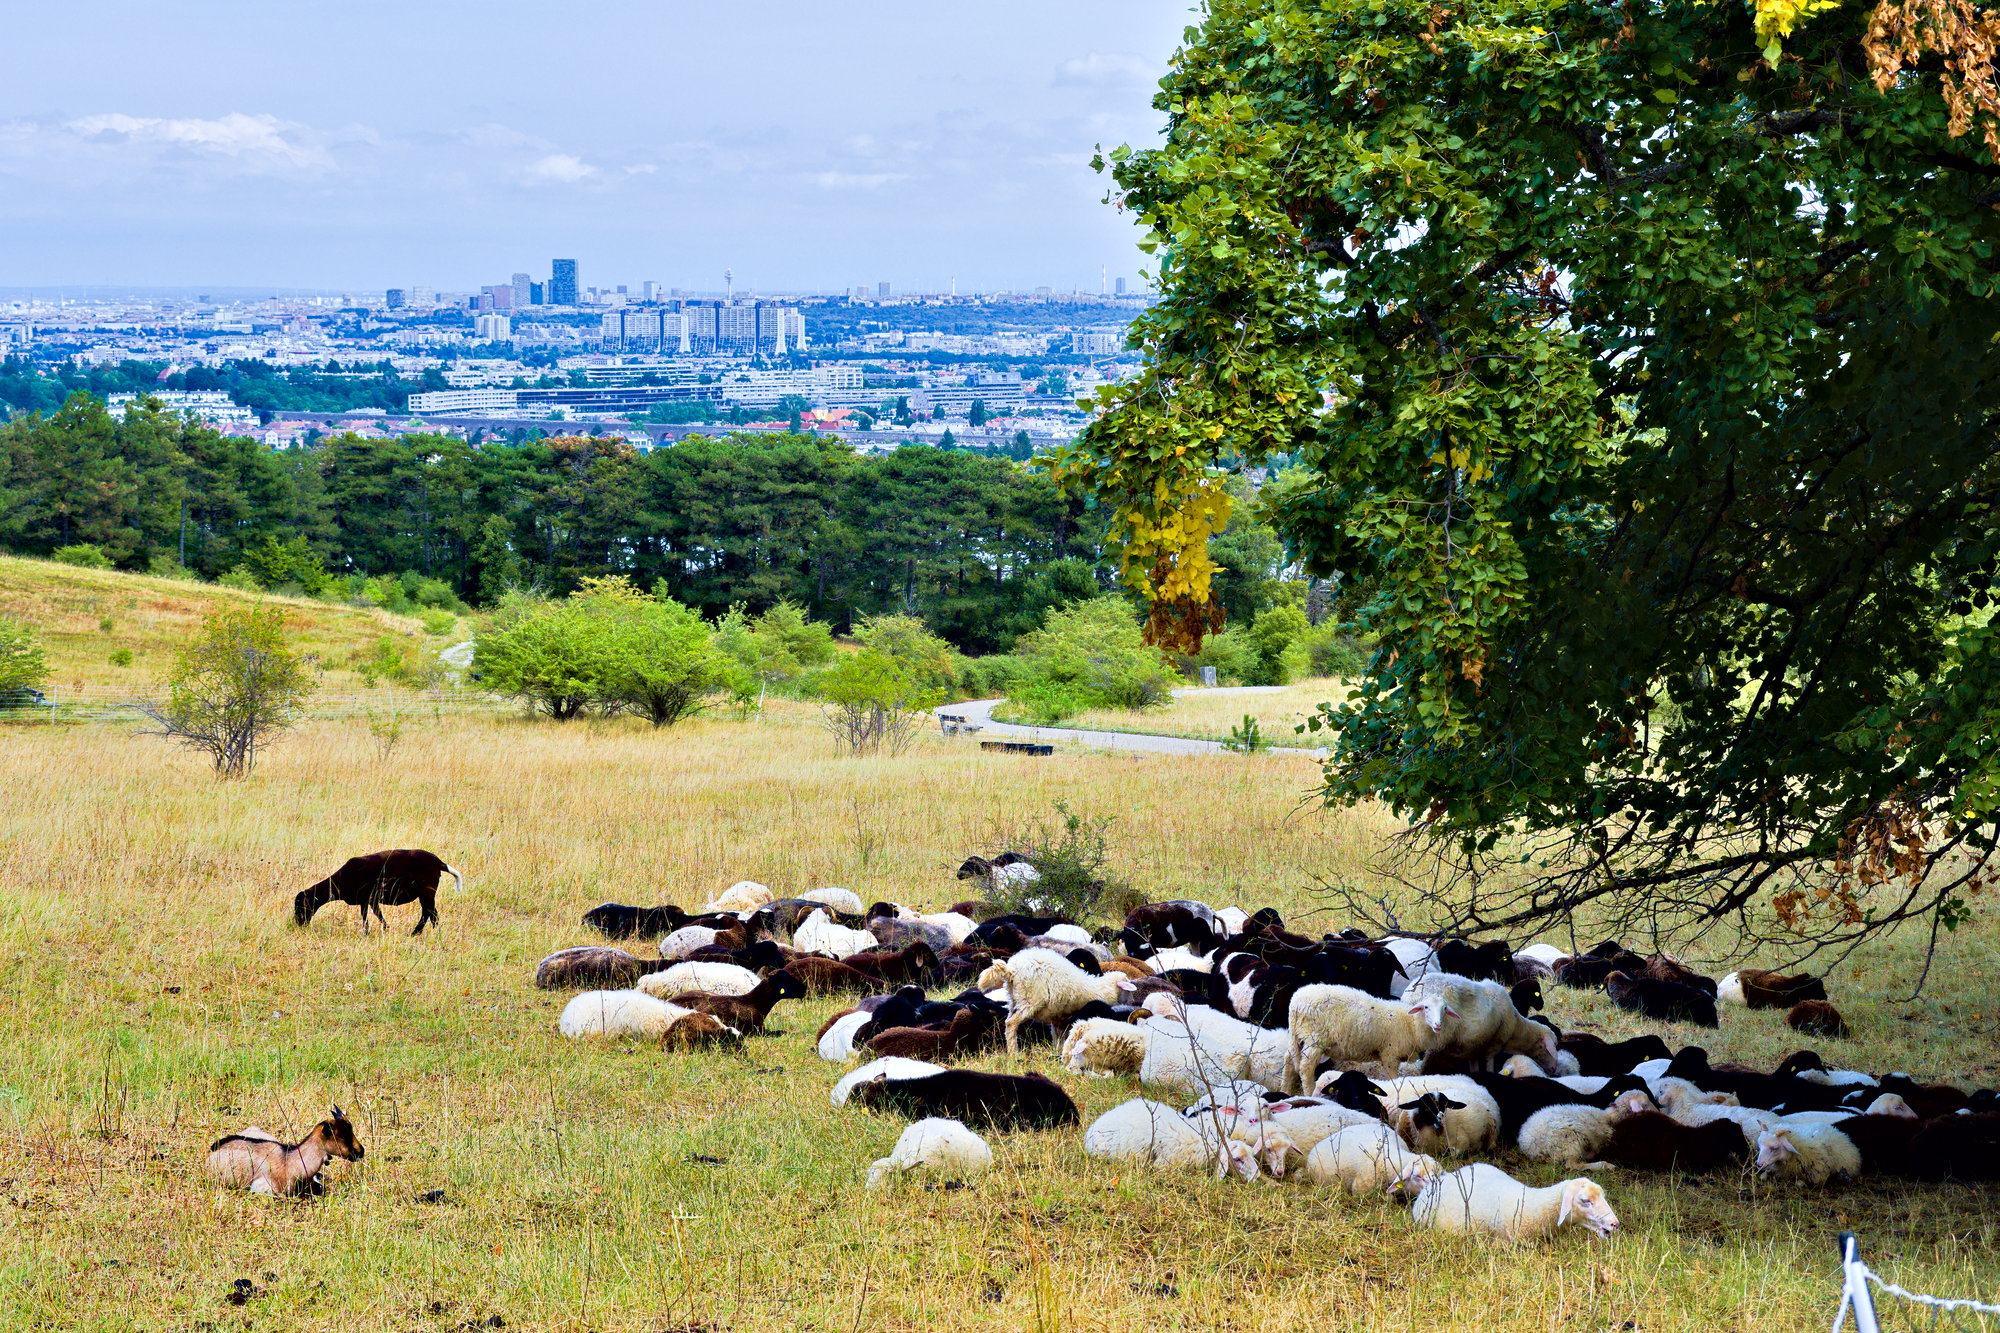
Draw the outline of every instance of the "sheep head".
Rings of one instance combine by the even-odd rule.
[[[1757,1170],[1767,1173],[1775,1172],[1787,1159],[1798,1156],[1798,1147],[1789,1128],[1774,1128],[1759,1134],[1757,1141]]]
[[[1233,1173],[1239,1175],[1247,1181],[1258,1178],[1259,1170],[1256,1152],[1252,1145],[1233,1138],[1226,1138],[1219,1144],[1217,1152],[1217,1178],[1226,1178]]]
[[[975,984],[982,992],[989,991],[1007,986],[1012,980],[1011,970],[1004,961],[996,961],[981,972]]]
[[[1573,1218],[1600,1237],[1608,1236],[1618,1230],[1620,1224],[1609,1204],[1601,1186],[1594,1181],[1575,1179],[1563,1182],[1560,1208],[1557,1222],[1558,1226],[1567,1225]]]
[[[1458,1017],[1457,1011],[1440,999],[1432,996],[1408,1007],[1408,1013],[1420,1017],[1431,1033],[1435,1034],[1441,1032],[1446,1021]]]

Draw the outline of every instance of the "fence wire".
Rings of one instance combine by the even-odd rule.
[[[1875,1306],[1874,1288],[1928,1312],[1928,1322],[1920,1326],[1927,1329],[1962,1329],[1974,1333],[1986,1333],[2000,1324],[1988,1322],[1988,1315],[2000,1321],[2000,1306],[1966,1298],[1942,1298],[1914,1292],[1880,1277],[1860,1258],[1858,1238],[1852,1233],[1841,1233],[1839,1240],[1843,1278],[1841,1299],[1832,1333],[1842,1333],[1851,1313],[1857,1333],[1884,1333]]]

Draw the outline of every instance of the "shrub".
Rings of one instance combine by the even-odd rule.
[[[1015,720],[1029,725],[1046,726],[1058,725],[1084,710],[1089,705],[1072,687],[1058,682],[1042,681],[1016,688],[1008,698],[1012,706],[1010,713]]]
[[[904,666],[914,681],[938,692],[941,700],[960,695],[960,664],[963,660],[945,639],[931,633],[921,618],[905,615],[883,615],[864,619],[855,627],[854,636],[864,647],[882,653]]]
[[[1285,604],[1270,607],[1259,613],[1247,633],[1247,641],[1257,655],[1256,673],[1250,683],[1262,685],[1285,685],[1308,668],[1309,656],[1295,644],[1310,628],[1303,610],[1295,605]]]
[[[55,548],[50,554],[51,560],[73,566],[92,569],[112,569],[113,563],[101,547],[93,544],[79,543]]]
[[[113,651],[109,656],[109,660],[112,665],[120,667],[130,667],[134,660],[134,655],[131,649],[122,647]]]
[[[501,599],[489,627],[476,637],[472,672],[484,687],[522,698],[530,707],[559,721],[576,717],[600,695],[617,668],[613,639],[572,604],[514,591]]]
[[[1072,811],[1063,801],[1054,803],[1055,817],[1033,819],[1004,840],[1005,845],[1019,851],[1040,873],[1039,880],[998,882],[988,891],[987,900],[997,911],[1044,915],[1062,915],[1081,924],[1103,919],[1122,921],[1128,910],[1144,902],[1146,897],[1110,870],[1106,831],[1114,821],[1110,816],[1091,820]]]
[[[23,690],[38,685],[48,674],[46,656],[37,632],[27,623],[0,615],[0,690]]]
[[[1231,629],[1208,637],[1198,652],[1179,657],[1185,672],[1191,678],[1198,679],[1202,666],[1213,666],[1216,671],[1218,685],[1239,685],[1250,682],[1257,676],[1259,668],[1258,654],[1248,635],[1242,629]]]
[[[254,571],[248,566],[240,564],[222,575],[217,581],[219,585],[247,592],[262,592],[264,588]]]
[[[741,604],[733,605],[718,623],[715,633],[715,645],[760,686],[792,684],[808,671],[831,661],[836,652],[830,627],[809,620],[802,609],[789,601],[781,601],[753,618]]]
[[[1021,637],[1016,652],[1023,659],[1026,684],[1060,684],[1091,706],[1141,709],[1165,705],[1178,678],[1158,652],[1144,643],[1139,623],[1126,603],[1118,597],[1101,597],[1050,611],[1043,628]]]
[[[440,636],[452,633],[458,624],[458,617],[448,611],[433,609],[424,612],[422,618],[424,632],[431,636]]]
[[[1254,714],[1245,713],[1239,726],[1233,728],[1222,744],[1224,749],[1235,752],[1255,754],[1267,748],[1268,742],[1262,735],[1260,724]]]
[[[147,571],[151,576],[184,580],[195,580],[198,576],[181,564],[174,556],[162,551],[155,551],[149,558]]]
[[[868,648],[846,655],[815,678],[815,685],[824,702],[824,721],[840,752],[855,755],[875,754],[885,750],[899,756],[913,740],[931,708],[943,701],[944,691],[923,681],[911,665],[877,649]]]
[[[1317,677],[1356,678],[1366,671],[1367,657],[1359,642],[1352,634],[1344,632],[1336,621],[1329,619],[1318,626],[1310,628],[1296,643],[1306,654],[1308,674]]]
[[[295,721],[298,711],[315,687],[304,661],[285,643],[283,613],[274,606],[243,605],[225,608],[208,617],[196,638],[180,650],[167,681],[167,700],[140,704],[140,710],[158,726],[152,733],[208,754],[220,777],[237,778],[250,774],[258,752]]]

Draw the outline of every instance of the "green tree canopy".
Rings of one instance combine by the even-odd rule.
[[[27,623],[0,615],[0,691],[20,690],[38,685],[48,674],[46,655],[36,630]]]
[[[206,618],[198,634],[180,649],[165,681],[166,698],[140,704],[161,736],[207,755],[222,778],[244,778],[252,772],[258,753],[295,722],[300,709],[316,687],[306,660],[294,651],[286,638],[283,611],[277,607],[247,603],[227,606]]]
[[[1304,471],[1273,517],[1316,576],[1338,571],[1373,591],[1358,620],[1383,643],[1356,698],[1320,718],[1335,736],[1324,793],[1335,802],[1377,797],[1424,826],[1438,926],[1511,929],[1590,905],[1605,924],[1694,929],[1723,916],[1827,944],[1927,913],[1952,923],[1991,852],[2000,794],[2000,638],[1985,621],[2000,548],[2000,173],[1929,57],[1878,82],[1867,7],[1769,4],[1761,31],[1747,4],[1670,0],[1640,10],[1559,0],[1214,0],[1161,87],[1165,146],[1111,155],[1121,200],[1150,227],[1162,298],[1137,324],[1149,356],[1144,372],[1104,392],[1105,415],[1058,467],[1110,511],[1130,584],[1154,599],[1153,637],[1184,647],[1214,624],[1206,540],[1230,514],[1218,460],[1292,455]]]

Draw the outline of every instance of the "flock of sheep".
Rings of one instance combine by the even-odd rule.
[[[729,1047],[760,1031],[779,1001],[831,994],[854,998],[816,1034],[817,1054],[850,1070],[834,1083],[831,1099],[911,1120],[890,1154],[867,1168],[871,1188],[915,1169],[966,1179],[994,1163],[984,1133],[1081,1125],[1077,1104],[1046,1074],[975,1071],[953,1063],[998,1049],[1052,1048],[1070,1075],[1133,1078],[1149,1095],[1119,1104],[1082,1130],[1085,1155],[1168,1170],[1199,1169],[1250,1179],[1295,1175],[1317,1184],[1408,1199],[1417,1225],[1527,1239],[1573,1225],[1607,1236],[1619,1223],[1600,1183],[1583,1175],[1537,1190],[1485,1160],[1447,1168],[1446,1161],[1505,1151],[1572,1170],[1707,1173],[1743,1167],[1813,1185],[1868,1174],[1918,1179],[2000,1179],[2000,1094],[1835,1068],[1803,1049],[1769,1071],[1711,1061],[1699,1045],[1673,1049],[1656,1033],[1618,1042],[1560,1029],[1542,1014],[1545,987],[1600,988],[1619,1006],[1655,1019],[1716,1027],[1718,1005],[1784,1009],[1793,1028],[1819,1036],[1846,1031],[1818,979],[1745,969],[1713,981],[1665,955],[1637,956],[1612,941],[1575,956],[1550,946],[1366,936],[1355,930],[1313,939],[1287,930],[1278,914],[1178,900],[1135,908],[1120,928],[1092,931],[1056,916],[992,915],[979,898],[930,914],[830,887],[787,899],[745,880],[696,911],[603,904],[583,922],[613,940],[657,936],[656,959],[608,943],[561,950],[536,967],[537,986],[574,991],[557,1023],[566,1038],[632,1038],[676,1048]],[[283,1194],[309,1189],[326,1158],[362,1155],[339,1109],[297,1146],[252,1129],[215,1144],[210,1169],[227,1184]],[[981,886],[1038,878],[1022,857],[970,858],[958,873]]]

